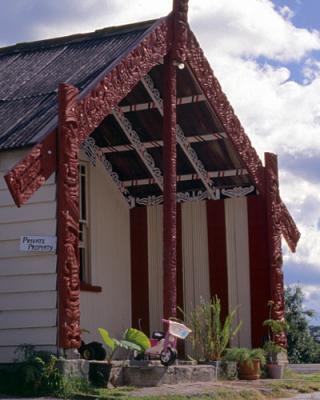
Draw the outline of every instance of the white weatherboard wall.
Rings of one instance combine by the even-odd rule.
[[[130,255],[130,228],[129,207],[105,170],[102,164],[97,160],[97,166],[89,165],[89,200],[90,218],[89,222],[90,236],[90,251],[92,284],[102,286],[102,292],[98,293],[82,291],[80,300],[81,322],[81,327],[91,331],[83,337],[86,341],[93,340],[101,340],[97,332],[97,328],[104,327],[115,337],[119,337],[125,329],[131,326],[131,288]]]
[[[163,228],[163,206],[153,206],[148,208],[147,221],[148,219],[148,272],[149,294],[149,308],[150,328],[150,332],[157,330],[162,330],[163,304]]]
[[[24,252],[19,251],[20,237],[24,235],[56,235],[56,186],[54,173],[46,182],[28,201],[23,207],[17,208],[14,203],[3,178],[6,172],[25,156],[27,150],[0,152],[0,362],[10,361],[15,356],[14,352],[17,346],[24,343],[39,345],[43,349],[56,351],[57,329],[56,258],[56,254],[46,253]]]
[[[245,197],[237,199],[229,199],[225,200],[226,233],[227,251],[228,277],[228,291],[229,311],[233,310],[238,305],[237,322],[242,321],[242,326],[238,334],[233,341],[233,346],[251,347],[251,316],[250,285],[249,254],[248,226],[247,199]]]

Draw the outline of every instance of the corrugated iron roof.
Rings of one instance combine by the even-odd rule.
[[[0,49],[0,150],[25,146],[36,143],[40,132],[48,124],[53,123],[57,115],[57,91],[59,83],[63,82],[72,84],[82,91],[104,70],[142,40],[148,30],[157,21],[147,21],[142,23],[117,27],[108,28],[89,33],[29,43],[23,43]]]

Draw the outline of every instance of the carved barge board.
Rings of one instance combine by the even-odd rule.
[[[263,181],[261,175],[262,167],[262,163],[258,155],[252,145],[233,109],[229,102],[212,70],[210,65],[191,30],[189,30],[188,41],[188,50],[187,61],[191,69],[193,74],[211,106],[221,123],[225,132],[243,161],[255,185],[262,193],[264,188]]]
[[[106,71],[106,76],[97,84],[85,98],[75,104],[75,113],[78,119],[78,133],[80,142],[83,142],[112,110],[151,69],[160,62],[167,53],[172,41],[171,17],[159,21],[158,25],[151,30],[136,48],[135,48],[110,71]],[[9,189],[17,206],[22,206],[56,169],[55,152],[55,146],[52,150],[53,154],[52,161],[43,156],[48,148],[48,143],[55,145],[57,130],[53,130],[41,143],[33,147],[28,155],[7,174],[5,178]]]
[[[145,39],[124,59],[104,77],[92,91],[82,100],[77,105],[77,110],[79,121],[79,136],[81,142],[87,138],[112,111],[119,103],[148,72],[163,59],[171,45],[171,40],[172,32],[170,29],[170,19],[165,19],[145,37]]]
[[[29,154],[6,174],[4,178],[5,179],[9,190],[16,205],[19,207],[27,202],[32,195],[40,188],[56,169],[56,134],[57,130],[54,130],[39,144],[33,147]]]

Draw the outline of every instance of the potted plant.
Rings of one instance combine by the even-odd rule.
[[[279,363],[279,356],[281,353],[286,356],[286,349],[276,343],[276,337],[285,333],[288,329],[288,323],[284,320],[275,320],[271,318],[273,305],[274,305],[273,301],[268,301],[269,313],[269,319],[265,320],[262,324],[268,328],[268,340],[265,342],[263,347],[266,353],[267,363],[267,367],[268,373],[270,378],[277,379],[281,379],[283,376],[285,366],[284,363]]]
[[[119,340],[110,337],[109,333],[106,329],[102,328],[98,328],[98,332],[99,332],[102,338],[104,343],[109,350],[106,354],[105,360],[108,362],[91,362],[89,369],[89,378],[91,382],[97,386],[104,387],[108,384],[111,372],[112,366],[112,361],[115,354],[118,348],[122,348],[140,353],[144,352],[150,346],[150,342],[146,335],[142,332],[138,330],[133,328],[129,328],[125,331],[123,335],[123,339]]]
[[[253,349],[243,348],[231,348],[227,349],[224,357],[225,360],[237,362],[238,368],[238,373],[239,379],[251,380],[255,380],[260,378],[261,374],[261,366],[265,364],[265,354],[263,349],[257,348]]]

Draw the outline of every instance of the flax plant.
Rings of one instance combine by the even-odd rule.
[[[217,360],[221,360],[223,353],[230,341],[238,332],[242,324],[241,322],[235,326],[234,320],[237,312],[238,307],[231,311],[226,317],[224,321],[222,321],[221,310],[221,303],[219,298],[215,295],[210,301],[206,302],[201,298],[200,304],[193,309],[188,315],[182,311],[186,320],[192,331],[191,339],[193,352],[196,359],[203,361]]]

